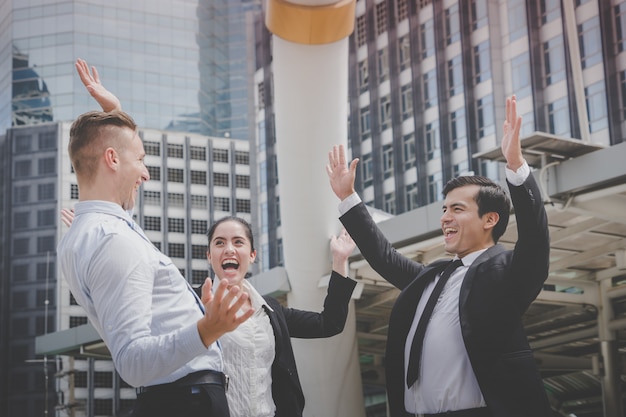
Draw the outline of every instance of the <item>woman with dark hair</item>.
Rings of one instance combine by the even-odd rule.
[[[251,227],[245,220],[237,217],[225,217],[211,226],[208,233],[209,243],[207,257],[217,280],[228,280],[229,287],[238,286],[249,295],[249,306],[255,310],[254,315],[235,330],[224,335],[220,340],[223,350],[226,373],[231,377],[227,395],[231,416],[301,416],[304,405],[304,398],[298,375],[290,338],[325,338],[338,334],[343,330],[348,312],[348,303],[356,283],[347,277],[347,259],[356,246],[345,230],[331,238],[330,247],[333,260],[333,267],[323,311],[319,313],[284,307],[274,298],[260,295],[245,279],[249,266],[254,262],[256,255]],[[202,301],[207,302],[211,295],[204,295]]]

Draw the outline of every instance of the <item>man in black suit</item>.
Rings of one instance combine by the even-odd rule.
[[[549,270],[549,238],[547,218],[539,189],[522,154],[519,135],[522,118],[517,115],[515,95],[507,99],[502,151],[506,161],[507,182],[517,221],[518,237],[514,250],[508,250],[496,243],[507,228],[511,203],[503,188],[484,177],[470,176],[453,179],[444,188],[443,212],[440,220],[446,251],[463,263],[452,271],[439,296],[435,287],[449,261],[439,261],[426,265],[411,260],[397,253],[375,224],[353,188],[358,158],[347,165],[343,147],[334,147],[330,154],[327,169],[332,189],[340,199],[341,221],[370,265],[384,278],[402,291],[395,303],[390,318],[385,360],[390,416],[508,417],[542,417],[551,415],[550,406],[521,322],[522,316],[541,290]],[[431,304],[435,306],[431,316],[419,325],[420,320],[433,293]]]

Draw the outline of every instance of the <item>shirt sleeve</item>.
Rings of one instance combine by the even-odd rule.
[[[343,215],[352,208],[361,202],[361,199],[357,193],[355,192],[340,202],[339,207],[339,211],[341,216]]]
[[[526,180],[530,174],[530,168],[526,161],[524,161],[523,165],[517,169],[517,171],[512,170],[505,166],[506,177],[510,184],[515,186],[519,186],[523,184]]]

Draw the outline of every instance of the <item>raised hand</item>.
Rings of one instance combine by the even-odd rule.
[[[515,171],[525,162],[521,151],[520,132],[522,120],[521,116],[517,115],[516,102],[516,97],[514,95],[506,99],[506,119],[503,126],[503,132],[504,132],[501,145],[501,149],[507,163],[507,167],[512,170]]]
[[[205,346],[208,346],[224,334],[235,329],[242,323],[252,316],[254,309],[248,303],[249,296],[238,286],[227,287],[226,281],[220,281],[214,294],[210,295],[211,291],[211,283],[208,279],[203,286],[202,291],[202,301],[205,307],[205,316],[197,322],[198,331]]]
[[[343,145],[335,146],[329,153],[329,163],[326,167],[331,187],[333,191],[341,201],[355,192],[354,185],[356,174],[356,169],[359,159],[357,158],[353,159],[348,167],[346,163],[345,151]]]
[[[74,211],[73,209],[62,208],[61,211],[61,219],[64,224],[68,227],[70,227],[73,221],[75,216]]]
[[[349,234],[347,232],[345,228],[343,228],[338,236],[331,236],[330,247],[331,253],[333,260],[333,270],[345,277],[348,275],[347,270],[347,260],[354,250],[356,245]]]
[[[75,64],[76,68],[81,80],[90,94],[100,105],[103,111],[108,112],[116,110],[121,110],[121,104],[118,98],[104,87],[101,83],[97,69],[92,66],[91,71],[85,60],[78,58]]]

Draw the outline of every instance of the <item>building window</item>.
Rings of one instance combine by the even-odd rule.
[[[206,161],[206,149],[205,147],[195,146],[191,146],[189,147],[190,155],[190,159],[193,160],[197,160]]]
[[[185,245],[181,243],[168,243],[168,256],[172,257],[173,258],[185,258]]]
[[[372,154],[368,153],[362,157],[362,178],[364,187],[371,186],[373,179],[373,167]]]
[[[521,2],[517,0],[508,0],[508,34],[510,42],[520,38],[526,34],[526,13],[525,2]]]
[[[257,86],[258,104],[258,108],[260,109],[264,109],[265,107],[265,97],[264,86],[264,82],[260,82]]]
[[[29,227],[30,227],[30,212],[15,212],[14,215],[13,228],[17,230],[18,229],[25,229]]]
[[[480,138],[493,134],[495,132],[494,117],[494,111],[493,98],[490,94],[488,96],[478,99],[476,105],[478,136]]]
[[[375,8],[376,22],[376,29],[377,35],[381,35],[387,31],[387,11],[386,2],[384,1],[377,4]]]
[[[408,9],[407,0],[397,0],[397,21],[400,22],[408,18]]]
[[[410,83],[401,87],[401,103],[402,119],[405,120],[413,115],[413,106],[412,87]]]
[[[485,0],[472,0],[470,7],[471,20],[472,30],[476,30],[486,25],[488,20],[487,15],[487,5]]]
[[[525,52],[517,56],[516,56],[511,59],[511,66],[512,86],[517,98],[529,96],[531,92],[531,78],[529,58],[528,53]]]
[[[145,204],[154,205],[161,205],[161,192],[157,191],[150,191],[144,190],[143,195]]]
[[[149,173],[151,181],[160,181],[161,179],[161,171],[160,167],[148,166],[146,167]]]
[[[250,200],[248,199],[236,199],[236,212],[239,213],[250,213],[251,211],[251,207]]]
[[[399,66],[401,71],[410,67],[411,62],[410,40],[408,35],[403,35],[405,36],[400,37],[398,41],[398,54]]]
[[[462,59],[459,54],[448,61],[447,65],[448,75],[448,86],[449,96],[452,97],[463,92],[463,78]]]
[[[435,70],[432,70],[422,75],[423,79],[423,104],[425,109],[427,109],[435,106],[437,102],[437,83]]]
[[[147,231],[161,231],[161,219],[160,217],[148,216],[144,216],[143,220],[144,224],[143,229]]]
[[[225,197],[214,197],[213,200],[214,211],[219,211],[230,212],[230,199]]]
[[[202,270],[192,270],[192,275],[191,284],[194,286],[198,286],[202,285],[207,277],[207,275],[206,271]],[[206,252],[205,255],[206,257]]]
[[[622,52],[626,50],[626,3],[623,2],[613,7],[615,18],[616,42],[617,51]]]
[[[205,209],[208,207],[207,198],[207,196],[201,195],[191,195],[190,199],[191,201],[191,206],[192,208]]]
[[[94,415],[101,416],[108,416],[113,415],[113,399],[94,398]]]
[[[460,28],[459,13],[458,4],[455,4],[449,8],[445,10],[445,29],[446,41],[447,45],[449,45],[460,40]]]
[[[15,151],[16,154],[29,153],[32,149],[32,137],[29,135],[16,135],[14,143]]]
[[[167,198],[168,196],[168,205],[172,207],[184,207],[184,194],[180,193],[168,193]]]
[[[484,41],[474,47],[474,71],[476,85],[491,78],[490,64],[491,64],[490,58],[489,41]]]
[[[457,164],[456,163],[453,167],[453,177],[457,177],[461,175],[467,174],[469,169],[467,160],[465,160]]]
[[[623,115],[622,117],[626,118],[626,71],[621,71],[619,74],[619,78],[621,94],[621,98]]]
[[[49,262],[43,262],[37,263],[36,268],[36,279],[41,282],[46,282],[46,280],[55,279],[55,264],[54,260]]]
[[[75,200],[76,200],[79,198],[79,194],[78,185],[76,184],[70,184],[70,199]]]
[[[182,159],[184,155],[183,152],[183,145],[181,144],[176,144],[168,143],[167,146],[167,156],[170,158],[175,158]]]
[[[390,97],[391,96],[387,95],[380,98],[380,109],[381,131],[389,128],[391,124],[391,106]]]
[[[361,139],[363,140],[369,138],[370,134],[370,117],[369,106],[366,106],[360,110],[360,117]]]
[[[582,66],[583,69],[588,68],[602,61],[602,41],[600,31],[599,20],[598,16],[595,16],[578,25],[579,41],[580,54]]]
[[[379,81],[382,82],[388,79],[389,75],[388,47],[384,47],[378,51],[378,71]]]
[[[359,62],[358,65],[358,77],[359,89],[360,93],[362,93],[368,89],[368,68],[367,59],[364,60]]]
[[[213,175],[213,185],[216,186],[221,186],[228,187],[230,182],[229,181],[229,175],[228,173],[224,173],[214,172]]]
[[[540,0],[540,5],[541,21],[543,25],[559,17],[560,15],[560,0]]]
[[[30,159],[26,160],[15,161],[15,178],[22,178],[31,176],[31,171],[32,163]]]
[[[403,159],[404,169],[407,170],[415,166],[416,157],[415,138],[414,134],[410,133],[403,137]]]
[[[366,22],[365,15],[361,15],[356,18],[356,35],[357,47],[359,47],[365,44],[366,42]]]
[[[180,218],[168,218],[168,229],[167,231],[171,233],[184,233],[185,226],[185,222],[184,219]]]
[[[384,179],[388,178],[393,175],[393,148],[391,144],[383,145],[383,165]]]
[[[205,220],[196,220],[192,219],[191,222],[191,233],[194,234],[206,234],[208,230],[208,222]]]
[[[560,35],[558,35],[543,44],[544,70],[545,81],[546,85],[551,85],[565,78],[565,67],[564,56],[563,41]]]
[[[586,102],[589,122],[589,129],[591,133],[599,131],[608,127],[608,119],[607,102],[605,88],[603,80],[587,86],[585,89]]]
[[[173,168],[169,168],[167,169],[168,177],[168,182],[183,183],[184,181],[184,173],[183,169]]]
[[[420,37],[421,55],[422,59],[429,57],[434,55],[435,48],[434,29],[434,25],[432,20],[428,20],[428,21],[420,25]]]
[[[194,184],[206,185],[207,183],[207,173],[204,171],[192,170],[190,171],[191,179],[191,183]]]
[[[221,162],[228,163],[229,161],[229,155],[228,150],[224,149],[219,149],[215,148],[217,149],[213,149],[213,162]]]
[[[70,316],[69,321],[69,328],[72,328],[87,324],[88,320],[87,317],[81,316]],[[86,387],[86,382],[85,385]]]
[[[38,138],[38,142],[39,150],[51,150],[56,149],[56,132],[42,132],[44,133],[39,133]]]
[[[50,252],[54,252],[56,248],[56,241],[55,236],[41,236],[37,238],[37,253],[41,253],[39,254]]]
[[[436,158],[439,158],[441,154],[440,151],[439,125],[438,120],[433,122],[426,124],[425,131],[425,135],[427,150],[427,154],[428,160],[432,160]]]
[[[396,214],[396,205],[395,192],[391,192],[384,195],[384,211],[385,211],[390,214]]]
[[[443,187],[441,171],[432,175],[428,176],[429,203],[433,203],[442,200],[442,193]]]
[[[249,189],[250,187],[250,176],[246,175],[236,175],[235,179],[236,187],[237,188],[245,189]]]
[[[159,142],[149,141],[144,141],[144,149],[146,153],[146,155],[159,156],[160,156],[160,144]]]
[[[567,98],[565,97],[548,104],[549,133],[562,136],[570,136],[570,126],[568,114],[568,107]]]
[[[18,186],[14,187],[14,199],[15,203],[25,203],[29,202],[30,198],[30,188],[29,184],[24,186]]]
[[[418,198],[417,187],[415,183],[411,183],[413,184],[410,184],[405,187],[406,201],[406,206],[407,211],[412,210],[418,208]]]
[[[235,151],[235,164],[242,165],[249,165],[249,152],[243,151]]]
[[[452,142],[452,148],[457,149],[462,148],[467,146],[466,122],[465,117],[465,108],[459,108],[458,110],[451,112],[450,117],[450,135]]]
[[[94,387],[99,388],[113,388],[113,372],[94,371]]]
[[[192,245],[192,259],[206,259],[206,255],[207,247],[204,245]]]
[[[54,200],[55,198],[55,184],[51,183],[47,183],[49,184],[39,184],[38,187],[38,197],[39,201],[48,200]]]
[[[56,214],[55,216],[56,211],[52,209],[46,209],[42,210],[38,210],[37,215],[37,227],[53,226],[55,223]]]
[[[42,158],[38,160],[38,167],[39,175],[51,175],[56,173],[56,160],[53,156],[48,158]]]

